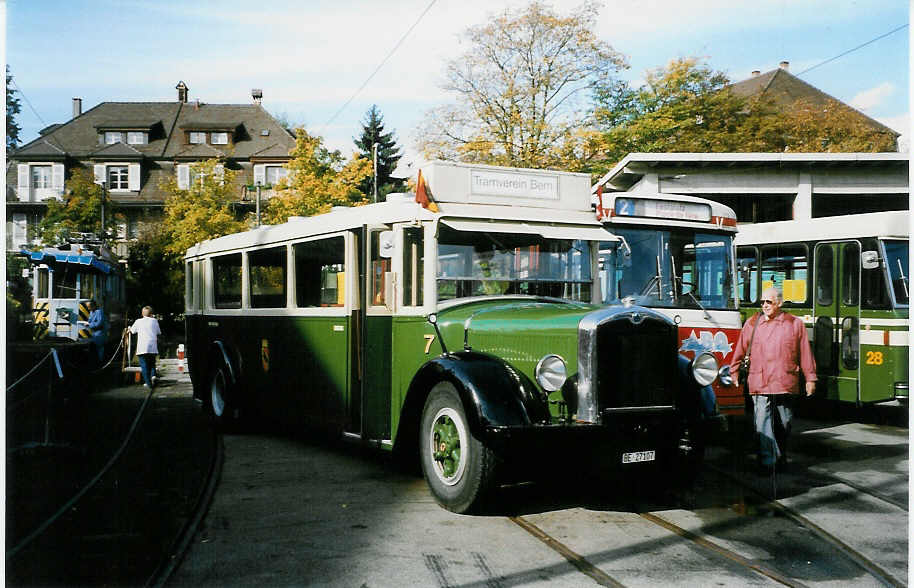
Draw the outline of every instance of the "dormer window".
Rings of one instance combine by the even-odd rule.
[[[104,134],[104,143],[109,145],[112,144],[124,142],[123,133],[119,131],[106,131]]]
[[[133,145],[142,145],[148,143],[148,133],[140,131],[127,131],[127,143]]]
[[[188,135],[188,142],[191,144],[206,144],[206,133],[198,131],[190,131]]]
[[[211,143],[214,145],[228,145],[228,132],[212,132],[211,135]]]

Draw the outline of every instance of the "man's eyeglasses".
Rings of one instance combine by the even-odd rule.
[[[761,304],[764,305],[768,304],[769,305],[774,305],[776,301],[764,299],[765,300],[761,300]]]

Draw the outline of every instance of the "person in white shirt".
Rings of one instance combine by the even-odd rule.
[[[161,333],[157,319],[152,317],[152,307],[144,306],[142,310],[142,318],[136,320],[130,328],[130,332],[138,335],[136,353],[138,357],[144,381],[144,387],[153,388],[155,384],[155,366],[158,353],[157,344],[157,338]]]

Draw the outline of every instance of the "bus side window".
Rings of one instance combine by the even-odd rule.
[[[782,292],[783,302],[788,303],[804,303],[807,299],[808,261],[808,253],[805,245],[793,243],[767,246],[762,248],[762,290],[771,287],[778,287]]]
[[[286,246],[280,246],[267,249],[252,251],[248,253],[250,302],[252,308],[286,308],[287,261]]]
[[[386,281],[388,272],[391,270],[390,263],[390,258],[382,256],[382,249],[381,236],[384,231],[373,230],[369,232],[370,246],[370,260],[369,291],[370,295],[369,302],[370,306],[384,306],[387,304],[386,295]]]
[[[423,306],[424,245],[423,240],[423,227],[410,227],[404,229],[403,234],[404,245],[403,252],[403,306]]]
[[[293,244],[293,252],[295,268],[295,286],[296,306],[301,308],[314,307],[342,307],[345,301],[345,245],[343,236],[339,236],[318,240]]]
[[[241,308],[242,290],[242,260],[241,253],[212,257],[213,277],[213,299],[215,308]]]
[[[737,270],[738,290],[741,303],[754,303],[758,301],[758,288],[757,284],[758,272],[758,250],[754,247],[748,246],[738,247],[737,260]]]
[[[834,301],[834,285],[833,281],[834,273],[834,266],[833,253],[830,245],[822,245],[817,248],[816,269],[816,302],[821,305],[826,306],[830,306]]]
[[[859,246],[855,243],[842,244],[842,279],[841,283],[842,289],[842,304],[849,306],[858,306],[860,289],[859,281],[860,261]]]
[[[193,269],[194,265],[193,262],[186,262],[185,267],[185,303],[188,310],[192,310],[195,309],[195,302],[193,286]]]

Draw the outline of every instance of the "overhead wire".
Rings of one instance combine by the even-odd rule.
[[[907,23],[855,47],[804,70],[794,75],[800,76],[810,71],[840,58],[886,37],[908,27],[909,23]]]
[[[349,105],[362,91],[408,37],[436,2],[438,0],[432,0],[425,9],[384,58],[375,69],[362,84],[353,94],[330,118],[320,129],[319,133],[325,130]]]

